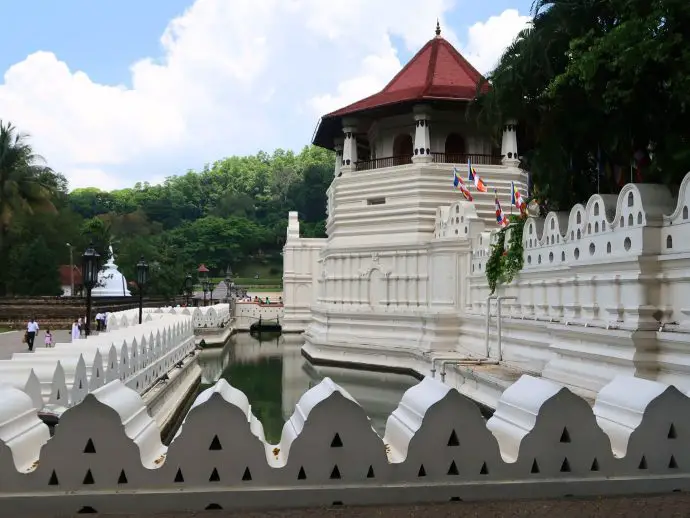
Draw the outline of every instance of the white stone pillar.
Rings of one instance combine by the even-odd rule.
[[[343,146],[343,156],[340,170],[342,174],[350,173],[355,170],[358,158],[357,155],[356,126],[355,121],[345,120],[343,123],[343,131],[344,135]]]
[[[503,131],[501,152],[503,165],[512,166],[517,166],[519,163],[517,147],[517,122],[514,120],[508,120],[505,125]]]
[[[430,111],[429,107],[424,105],[418,105],[413,107],[415,124],[415,133],[413,157],[412,158],[413,163],[428,163],[432,161],[430,135],[429,131]]]
[[[335,158],[334,177],[338,177],[341,172],[341,168],[343,164],[343,148],[344,138],[336,138],[334,147],[336,155]]]

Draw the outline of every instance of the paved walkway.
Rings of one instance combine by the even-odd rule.
[[[528,518],[592,518],[596,517],[609,518],[659,517],[670,518],[690,516],[690,495],[680,493],[661,496],[554,500],[459,503],[411,506],[323,508],[284,510],[259,512],[245,511],[225,511],[219,510],[191,513],[136,514],[118,515],[96,515],[124,518],[137,518],[146,516],[152,518],[299,518],[465,518],[509,518],[513,517]]]
[[[0,360],[6,360],[11,359],[13,353],[20,352],[28,352],[28,346],[24,343],[22,343],[23,331],[13,331],[0,334]],[[66,330],[54,330],[52,333],[54,343],[71,342],[71,338],[70,331]],[[44,348],[45,330],[40,330],[34,342],[34,350],[40,348]]]

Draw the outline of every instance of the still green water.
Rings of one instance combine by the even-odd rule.
[[[207,388],[219,379],[223,378],[246,394],[252,406],[253,414],[263,422],[266,439],[273,444],[279,442],[284,422],[290,418],[299,399],[308,389],[317,384],[325,377],[329,377],[346,390],[358,401],[372,421],[373,428],[383,437],[387,418],[397,406],[404,392],[418,381],[411,376],[327,367],[318,367],[311,364],[302,356],[300,350],[303,343],[299,335],[265,336],[260,340],[246,333],[233,335],[223,348],[203,350],[200,354],[199,363],[202,369],[202,384],[200,390]]]

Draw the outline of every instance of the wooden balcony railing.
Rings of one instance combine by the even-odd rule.
[[[401,156],[387,157],[363,161],[358,161],[356,164],[356,171],[362,171],[410,164],[412,163],[412,155],[405,155]]]
[[[467,164],[468,160],[473,164],[480,165],[501,165],[501,156],[478,154],[468,154],[446,153],[432,152],[432,162],[436,163],[459,164]]]
[[[478,165],[501,165],[501,156],[478,154],[460,154],[432,152],[431,154],[433,163],[455,164],[467,164],[468,160],[473,164]],[[356,171],[363,171],[404,165],[412,163],[412,155],[406,155],[404,156],[398,156],[378,158],[370,160],[364,160],[356,162]]]

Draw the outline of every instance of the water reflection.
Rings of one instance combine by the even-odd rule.
[[[386,421],[391,412],[396,408],[404,392],[418,381],[409,376],[339,368],[314,366],[305,360],[300,351],[303,342],[298,335],[271,336],[263,335],[261,340],[244,333],[233,336],[223,349],[209,349],[202,351],[199,360],[202,371],[202,391],[222,377],[246,394],[252,406],[252,411],[263,423],[267,441],[274,443],[278,442],[284,422],[292,415],[295,405],[304,392],[321,381],[325,377],[329,377],[349,392],[361,405],[369,416],[376,431],[383,437]]]

